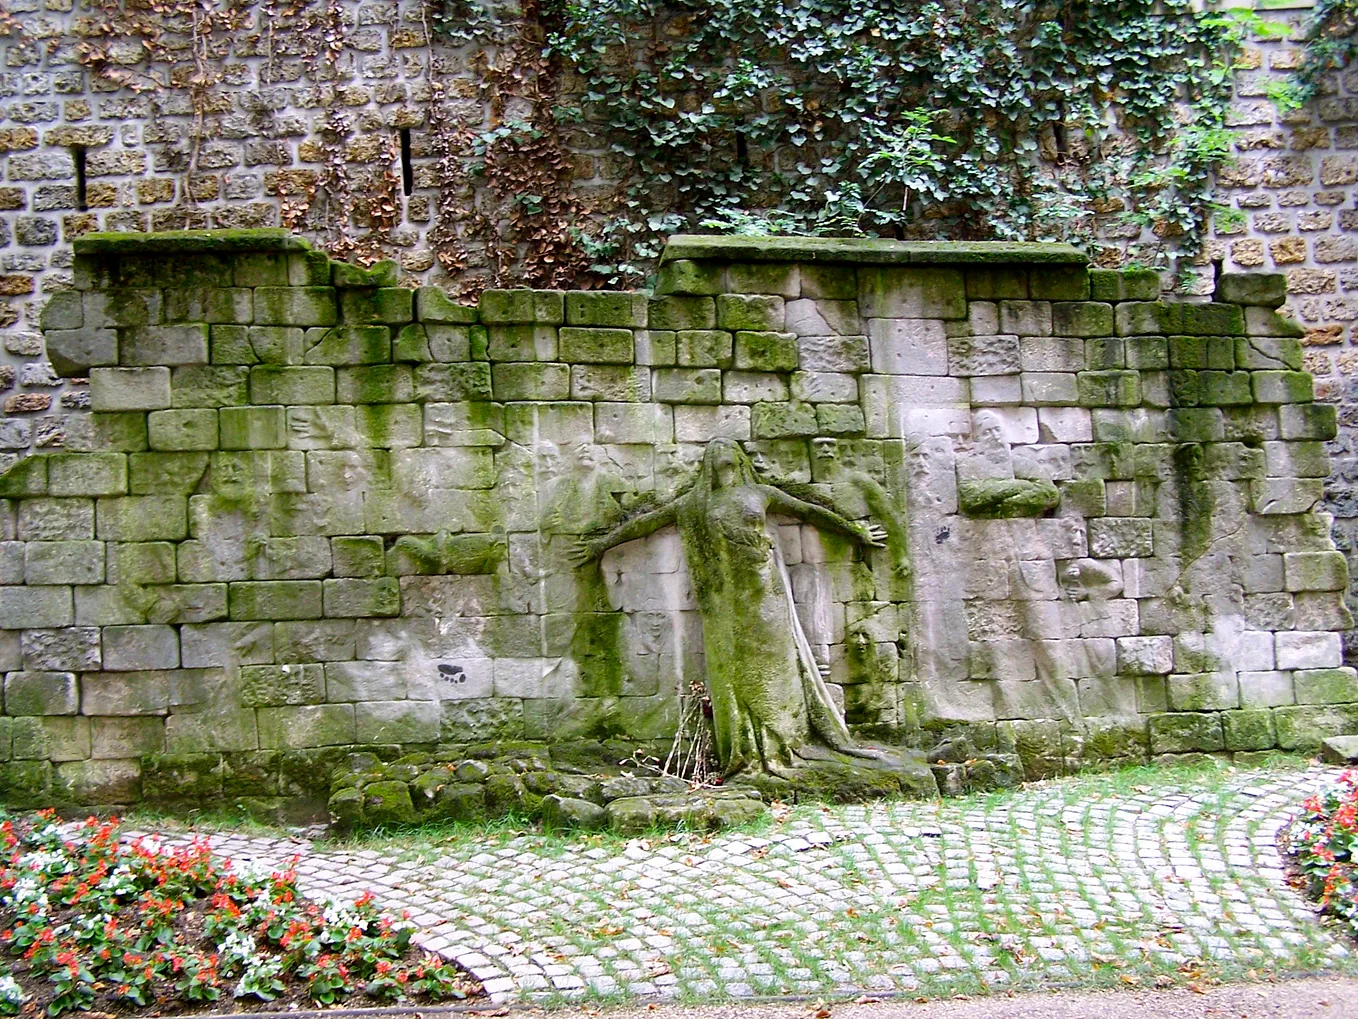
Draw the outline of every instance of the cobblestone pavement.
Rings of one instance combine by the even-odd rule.
[[[1314,767],[1305,771],[1246,772],[1197,785],[1181,776],[1149,788],[1075,780],[1044,784],[1002,796],[935,803],[900,802],[801,810],[761,835],[676,836],[653,842],[521,835],[412,851],[328,848],[300,840],[211,835],[213,849],[237,863],[279,867],[295,854],[302,888],[310,895],[352,897],[369,890],[387,908],[409,910],[424,945],[467,966],[497,1000],[658,996],[691,999],[783,994],[838,995],[901,991],[922,994],[1099,983],[1153,986],[1158,975],[1354,972],[1353,943],[1321,926],[1309,905],[1285,885],[1274,836],[1302,799],[1339,773]]]

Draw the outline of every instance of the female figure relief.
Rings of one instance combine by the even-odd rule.
[[[885,534],[879,527],[857,524],[828,509],[790,496],[777,487],[759,482],[744,451],[731,439],[710,442],[694,486],[670,502],[622,524],[597,539],[583,541],[573,556],[578,566],[598,558],[608,549],[655,532],[672,523],[678,526],[703,623],[708,686],[713,712],[714,744],[724,776],[747,770],[788,777],[800,762],[826,759],[826,749],[859,757],[882,758],[880,751],[856,747],[821,674],[796,613],[789,575],[768,518],[770,513],[788,514],[818,527],[843,534],[867,546],[879,547]]]

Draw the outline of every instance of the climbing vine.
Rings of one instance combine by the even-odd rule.
[[[584,87],[559,99],[556,117],[594,129],[630,168],[611,221],[592,240],[595,255],[612,258],[600,271],[628,271],[630,258],[652,258],[666,233],[703,224],[736,231],[865,234],[906,238],[1067,239],[1094,246],[1099,230],[1127,240],[1143,232],[1190,254],[1197,249],[1211,203],[1209,175],[1230,147],[1224,120],[1234,64],[1250,22],[1236,16],[1196,12],[1189,0],[992,0],[988,2],[885,0],[558,0],[548,36],[550,51],[578,76]]]
[[[1305,28],[1303,60],[1294,77],[1293,90],[1290,98],[1297,106],[1319,94],[1325,76],[1348,65],[1358,49],[1358,0],[1318,0]]]

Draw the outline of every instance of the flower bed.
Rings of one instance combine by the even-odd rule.
[[[123,841],[117,821],[91,820],[63,826],[50,811],[34,816],[0,822],[5,857],[0,865],[0,953],[8,957],[0,967],[0,1014],[45,1012],[51,1017],[73,1009],[189,1011],[234,998],[230,1010],[308,1007],[310,1003],[367,1005],[463,999],[481,988],[450,963],[414,950],[410,923],[382,915],[367,895],[348,905],[321,905],[301,898],[293,871],[269,874],[238,873],[212,856],[204,843],[159,851],[139,840]]]
[[[1296,883],[1303,886],[1310,896],[1319,900],[1327,912],[1345,922],[1353,933],[1358,934],[1358,770],[1342,774],[1337,784],[1306,800],[1300,813],[1283,829],[1280,845],[1296,866]]]

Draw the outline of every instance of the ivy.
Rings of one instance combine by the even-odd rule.
[[[1211,211],[1210,170],[1228,155],[1231,136],[1224,126],[1235,62],[1252,20],[1193,9],[1192,0],[932,0],[548,0],[542,9],[547,51],[571,83],[552,109],[555,122],[606,145],[627,175],[605,219],[574,224],[574,235],[601,274],[617,279],[641,274],[670,232],[701,226],[732,231],[858,234],[905,238],[1071,240],[1098,253],[1101,240],[1145,241],[1143,260],[1198,252]]]
[[[1358,0],[1318,0],[1303,32],[1303,59],[1284,98],[1291,106],[1299,106],[1319,94],[1326,76],[1347,66],[1358,50]]]

